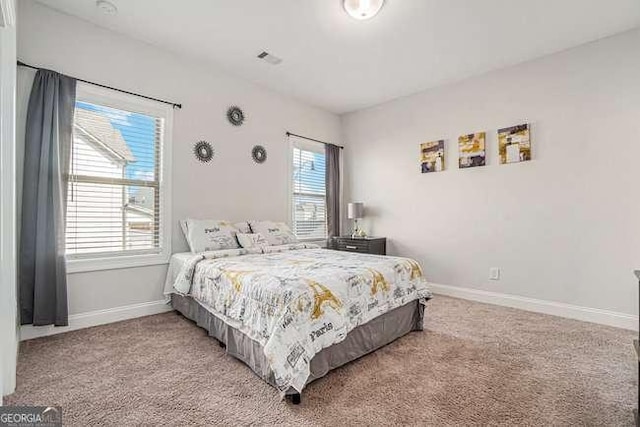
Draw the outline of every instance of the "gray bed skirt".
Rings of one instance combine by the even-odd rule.
[[[324,349],[312,358],[310,367],[311,374],[306,384],[326,375],[329,371],[361,357],[388,344],[412,331],[423,331],[424,304],[416,300],[375,318],[351,331],[344,340]],[[275,382],[273,373],[269,367],[261,345],[257,342],[238,330],[228,325],[210,312],[192,298],[172,293],[171,300],[172,307],[199,326],[207,330],[209,335],[215,338],[226,346],[226,352],[240,360],[250,367],[257,375],[270,384],[275,387]],[[298,393],[292,388],[285,393],[289,395]]]

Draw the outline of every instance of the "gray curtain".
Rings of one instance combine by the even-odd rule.
[[[76,89],[75,79],[47,70],[39,70],[35,77],[29,100],[26,126],[19,268],[20,310],[22,324],[67,326],[68,322],[66,272],[64,253],[66,188],[64,177],[68,170]]]
[[[326,162],[326,187],[327,213],[328,235],[329,239],[340,234],[340,160],[341,148],[332,144],[325,144]]]

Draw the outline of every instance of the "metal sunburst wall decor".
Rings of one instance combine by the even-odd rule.
[[[245,116],[242,110],[237,106],[231,106],[227,111],[227,117],[230,123],[235,126],[241,126],[245,120]]]
[[[193,150],[195,155],[196,159],[203,163],[207,163],[211,161],[214,155],[214,150],[210,143],[206,141],[198,141],[194,146]]]
[[[252,152],[252,157],[255,163],[260,164],[264,163],[265,162],[267,158],[267,154],[266,150],[263,146],[259,145],[257,145],[253,147]]]

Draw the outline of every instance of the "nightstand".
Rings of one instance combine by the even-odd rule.
[[[348,236],[338,236],[340,237],[335,237],[330,240],[328,248],[341,251],[345,251],[363,253],[382,255],[386,255],[386,238],[382,237],[375,237],[355,238]]]

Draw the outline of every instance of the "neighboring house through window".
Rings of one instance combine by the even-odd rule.
[[[161,263],[167,262],[170,250],[168,226],[169,174],[168,160],[164,154],[169,149],[172,108],[155,102],[105,89],[79,85],[75,110],[69,172],[67,178],[66,247],[69,271],[79,271]]]
[[[323,144],[291,137],[292,156],[291,195],[291,222],[293,231],[299,240],[327,240],[326,190],[325,175],[326,171],[325,148]]]

